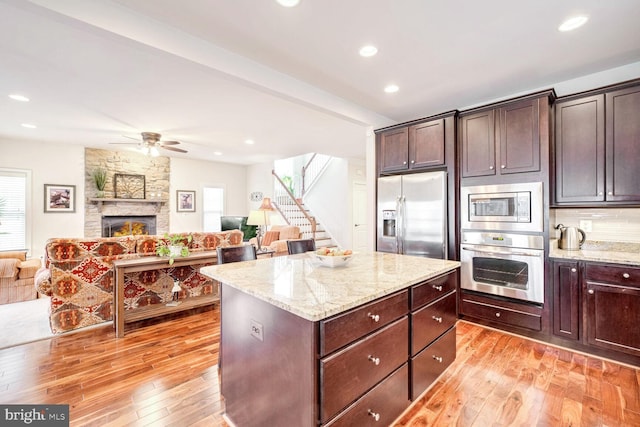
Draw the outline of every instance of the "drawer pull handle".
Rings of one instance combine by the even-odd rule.
[[[440,323],[442,323],[443,320],[442,317],[440,317],[432,316],[432,319],[437,322]]]
[[[592,295],[596,292],[592,289],[589,289],[588,292],[591,296]]]
[[[432,358],[438,362],[441,363],[443,362],[443,359],[444,358],[433,355]]]
[[[575,273],[577,271],[576,268],[571,268],[571,272]]]
[[[626,279],[627,279],[631,276],[627,273],[623,273],[623,277]]]
[[[443,290],[441,289],[443,289],[441,285],[432,285],[432,288],[440,292]]]
[[[500,312],[496,312],[495,315],[496,317],[500,317],[501,316]]]
[[[368,411],[368,415],[370,415],[375,421],[379,421],[380,417],[380,414],[378,413],[376,413],[369,409]]]
[[[368,360],[369,360],[377,366],[380,364],[380,358],[374,357],[370,355],[368,356]]]
[[[373,313],[368,313],[367,316],[373,320],[375,322],[379,322],[380,318],[380,316],[376,314],[377,315],[371,314]]]

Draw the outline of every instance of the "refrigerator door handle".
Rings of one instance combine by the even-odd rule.
[[[396,253],[400,254],[403,253],[402,243],[403,239],[403,216],[402,209],[403,205],[402,196],[397,196],[396,201]]]
[[[407,231],[405,228],[405,221],[404,221],[406,213],[405,211],[406,207],[406,200],[404,196],[398,197],[400,204],[400,208],[398,212],[398,216],[400,217],[400,225],[398,226],[400,230],[399,235],[400,233],[400,243],[398,246],[398,254],[404,254],[404,245],[405,241],[404,241]]]

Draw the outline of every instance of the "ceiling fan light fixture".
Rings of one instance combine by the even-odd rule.
[[[571,31],[580,27],[584,25],[588,20],[588,16],[578,16],[567,19],[557,29],[562,32],[566,32]]]
[[[158,157],[160,153],[157,147],[154,146],[150,148],[150,155],[153,157]]]

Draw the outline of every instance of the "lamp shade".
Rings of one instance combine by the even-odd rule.
[[[263,198],[262,202],[258,210],[263,211],[273,211],[274,209],[271,204],[271,199],[268,197],[264,197],[266,198]]]
[[[257,226],[269,225],[269,216],[266,210],[256,210],[254,211],[250,211],[247,221],[247,225],[259,225]]]

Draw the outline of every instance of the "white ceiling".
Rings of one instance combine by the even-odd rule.
[[[548,0],[526,1],[500,0],[455,2],[448,0],[303,0],[296,8],[283,8],[271,0],[0,0],[0,141],[32,140],[116,149],[112,142],[131,142],[142,130],[163,133],[163,139],[181,141],[188,154],[174,156],[246,164],[260,163],[315,151],[346,158],[364,158],[367,130],[477,104],[519,93],[551,87],[557,83],[640,61],[639,0]],[[587,25],[571,33],[559,33],[556,28],[563,20],[580,12],[589,16]],[[380,52],[372,58],[361,58],[357,52],[366,43],[376,44]],[[8,99],[9,93],[23,93],[32,99],[28,104]],[[396,94],[385,94],[382,87],[393,82],[401,88]],[[38,129],[24,129],[20,123],[35,123]],[[256,142],[252,147],[243,143],[248,137]]]

